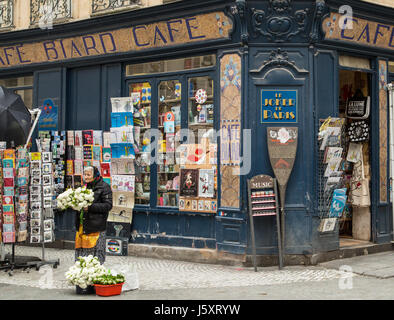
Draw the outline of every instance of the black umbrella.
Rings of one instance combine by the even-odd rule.
[[[0,85],[0,141],[7,141],[7,147],[12,147],[12,141],[15,147],[16,146],[25,144],[31,127],[31,115],[28,109],[25,105],[20,95],[16,94],[11,90]]]

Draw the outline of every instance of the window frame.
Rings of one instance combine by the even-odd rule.
[[[133,63],[124,63],[122,70],[124,77],[124,85],[123,96],[129,96],[129,83],[138,83],[149,82],[151,85],[151,129],[158,129],[159,101],[158,102],[159,85],[161,81],[179,80],[181,84],[181,129],[188,129],[188,117],[187,117],[189,105],[188,94],[188,87],[190,78],[202,77],[207,76],[211,78],[213,82],[213,102],[216,107],[214,109],[214,116],[213,129],[218,130],[219,119],[218,118],[220,114],[219,109],[219,87],[217,83],[218,73],[217,54],[211,53],[206,54],[214,54],[215,64],[214,66],[195,69],[151,74],[131,76],[126,76],[126,66]],[[160,212],[164,211],[169,214],[185,214],[212,215],[212,213],[204,212],[179,211],[179,202],[177,207],[158,206],[158,184],[157,163],[152,163],[150,169],[150,204],[135,204],[133,209],[139,211]],[[220,165],[219,148],[219,142],[217,141],[218,145],[217,170],[219,176]],[[219,184],[216,190],[217,196],[217,203],[219,203],[220,194]],[[151,60],[154,62],[160,60]],[[151,138],[151,144],[153,139]]]

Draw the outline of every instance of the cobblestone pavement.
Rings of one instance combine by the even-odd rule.
[[[128,256],[123,257],[117,256],[107,256],[104,266],[121,272],[127,270],[138,273],[139,290],[150,290],[227,287],[283,284],[312,281],[316,282],[341,278],[342,271],[313,266],[290,266],[280,270],[276,267],[258,268],[258,272],[254,272],[254,268],[243,268],[237,267],[157,259]],[[46,265],[38,271],[34,269],[24,271],[20,269],[14,270],[13,276],[9,276],[7,272],[0,271],[0,283],[5,284],[22,285],[30,287],[44,287],[50,289],[70,289],[75,287],[67,285],[64,274],[74,262],[74,250],[45,249],[45,259],[60,259],[60,265],[55,269]],[[40,258],[42,253],[41,248],[25,247],[16,247],[15,256],[32,256]]]

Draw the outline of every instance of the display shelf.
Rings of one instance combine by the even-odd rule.
[[[189,123],[189,126],[206,126],[213,127],[214,125],[213,123],[205,122],[203,123]]]
[[[161,104],[166,104],[170,103],[181,102],[181,99],[168,99],[166,100],[160,101]]]
[[[252,194],[251,198],[262,198],[271,197],[275,197],[275,195],[273,194],[269,194],[271,195],[267,195],[253,196]]]
[[[213,100],[213,96],[211,95],[209,96],[207,96],[207,101],[205,102],[203,103],[206,104],[206,102],[212,100]],[[195,100],[197,99],[193,96],[194,97],[189,97],[189,100]]]
[[[267,210],[272,210],[276,209],[275,205],[274,207],[256,207],[258,208],[254,207],[253,206],[252,211],[256,211]],[[252,205],[254,204],[253,202]]]
[[[258,175],[247,180],[249,201],[248,202],[251,238],[252,242],[253,262],[255,271],[257,272],[256,257],[255,230],[254,232],[254,217],[272,216],[276,216],[277,240],[278,249],[279,269],[283,268],[283,257],[284,245],[282,242],[282,236],[280,219],[279,214],[279,206],[277,184],[276,179],[266,175]],[[267,203],[267,206],[261,206]]]
[[[260,204],[271,203],[275,203],[275,200],[267,200],[265,201],[252,201],[252,204]]]
[[[255,213],[254,212],[253,217],[258,216],[275,216],[276,214],[276,212],[268,212],[264,213]]]

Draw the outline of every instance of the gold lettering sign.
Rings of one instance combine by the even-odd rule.
[[[325,33],[325,40],[338,40],[356,43],[360,45],[371,46],[394,50],[394,26],[366,20],[355,17],[345,17],[337,13],[331,13],[330,17],[325,19],[322,26]]]
[[[31,43],[17,44],[12,46],[0,47],[0,68],[12,67],[37,63],[53,62],[85,57],[144,50],[145,49],[157,48],[223,38],[228,38],[232,28],[231,20],[222,12],[215,12],[188,17],[174,19],[145,25],[138,25],[126,28],[74,37]]]

